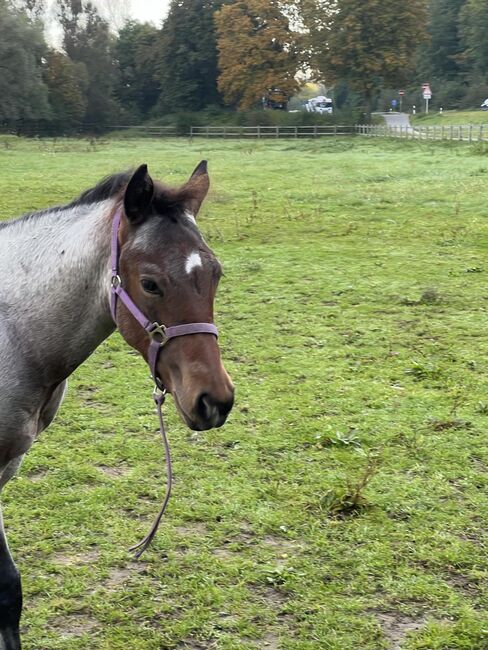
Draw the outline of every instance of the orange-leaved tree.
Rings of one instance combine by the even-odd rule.
[[[295,35],[290,28],[288,19],[280,9],[280,3],[276,0],[239,0],[231,4],[226,4],[215,15],[220,74],[218,80],[218,85],[226,103],[244,110],[256,106],[268,89],[279,87],[286,95],[291,95],[297,87],[295,76],[297,69],[297,58],[295,44]]]

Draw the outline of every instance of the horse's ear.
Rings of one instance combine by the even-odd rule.
[[[203,159],[197,166],[185,186],[185,207],[190,211],[193,216],[196,216],[200,208],[203,201],[207,195],[210,183],[207,167],[207,161]]]
[[[125,213],[129,221],[133,223],[138,223],[144,220],[147,215],[147,212],[153,198],[154,190],[154,184],[148,172],[147,164],[143,164],[133,174],[127,186],[124,197],[124,205]]]

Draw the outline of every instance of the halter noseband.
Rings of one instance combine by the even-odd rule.
[[[117,325],[116,315],[117,303],[119,299],[149,335],[150,340],[147,357],[155,387],[153,396],[157,406],[160,424],[160,430],[165,448],[167,476],[166,494],[160,511],[150,531],[140,543],[134,546],[129,550],[136,551],[136,557],[140,557],[149,545],[156,533],[170,497],[172,484],[172,471],[170,449],[164,426],[162,407],[167,391],[157,373],[157,363],[161,349],[171,338],[195,334],[211,334],[218,338],[218,331],[215,325],[210,323],[191,323],[166,327],[165,325],[150,321],[137,306],[123,287],[119,272],[119,266],[120,248],[118,236],[123,209],[119,209],[114,216],[112,225],[111,250],[110,311],[115,324]]]

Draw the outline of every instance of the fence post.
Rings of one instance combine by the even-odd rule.
[[[459,128],[459,138],[458,138],[460,142],[463,139],[462,134],[462,125],[460,125]]]
[[[317,125],[314,125],[314,138],[317,138]]]
[[[275,128],[276,130],[275,137],[278,138],[279,136],[279,128],[277,125]]]
[[[334,132],[333,130],[334,136],[337,136],[337,125],[334,124]]]
[[[258,139],[261,139],[261,127],[259,124],[257,127],[257,135]]]
[[[295,139],[298,138],[298,128],[296,125],[294,128],[294,135]]]
[[[483,125],[480,125],[479,141],[483,141]]]
[[[472,143],[473,126],[474,125],[470,124],[469,131],[469,142]]]

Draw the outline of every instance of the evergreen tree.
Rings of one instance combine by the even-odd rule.
[[[461,71],[459,58],[463,48],[461,42],[459,30],[459,14],[465,0],[432,0],[429,7],[429,14],[428,31],[430,39],[426,53],[426,59],[428,60],[427,69],[430,69],[432,76],[439,79],[451,80],[456,78]]]
[[[37,121],[46,118],[49,113],[47,94],[47,89],[42,79],[41,59],[46,48],[41,25],[30,21],[25,13],[14,9],[4,0],[0,0],[0,121],[10,123],[22,121]]]
[[[224,0],[172,0],[169,12],[162,28],[159,45],[159,75],[161,90],[158,108],[163,112],[190,111],[197,111],[209,105],[219,104],[221,100],[217,86],[217,55],[214,16],[215,12],[222,4]]]
[[[464,5],[460,13],[460,28],[463,44],[465,48],[464,53],[464,61],[468,67],[472,76],[488,81],[488,3],[484,0],[467,0]]]
[[[115,49],[115,53],[119,68],[119,78],[116,93],[121,106],[121,109],[128,119],[145,119],[158,100],[160,89],[158,74],[158,59],[157,44],[159,36],[159,30],[151,25],[130,21],[119,31]]]

